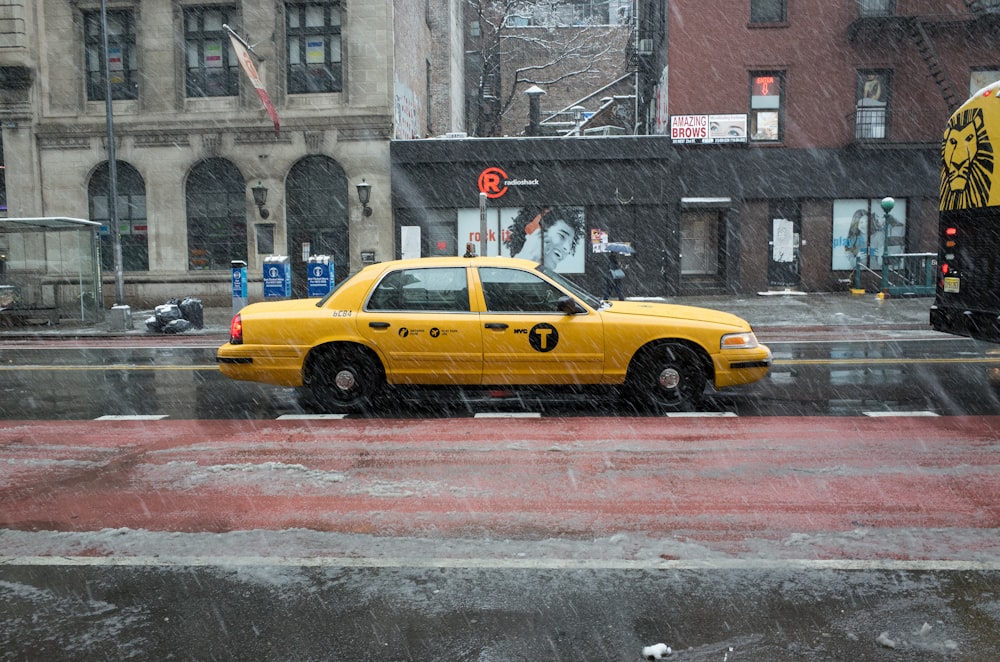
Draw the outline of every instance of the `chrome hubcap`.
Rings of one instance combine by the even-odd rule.
[[[344,391],[348,391],[355,388],[357,382],[354,373],[348,370],[342,370],[337,373],[334,381],[338,389]]]
[[[681,374],[674,368],[667,368],[662,370],[658,377],[659,386],[665,389],[673,389],[677,388],[681,381]]]

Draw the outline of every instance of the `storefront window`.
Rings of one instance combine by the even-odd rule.
[[[831,269],[836,270],[853,270],[859,257],[862,266],[874,269],[881,269],[883,255],[905,253],[907,203],[906,199],[895,199],[893,208],[888,214],[883,211],[881,204],[882,198],[867,199],[849,199],[835,200],[833,207],[833,228]]]

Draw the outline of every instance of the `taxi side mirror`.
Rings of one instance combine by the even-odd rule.
[[[558,299],[558,305],[557,307],[560,312],[570,315],[585,313],[586,309],[581,306],[576,300],[569,296],[563,296]]]

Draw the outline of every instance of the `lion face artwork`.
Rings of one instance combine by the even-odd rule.
[[[978,109],[968,109],[953,117],[945,133],[942,146],[941,210],[948,210],[987,206],[992,180],[994,159],[992,146],[986,131],[982,111]]]

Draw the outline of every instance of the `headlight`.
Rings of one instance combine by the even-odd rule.
[[[750,349],[758,346],[758,342],[753,332],[741,332],[743,333],[727,334],[722,336],[720,343],[720,349]]]

